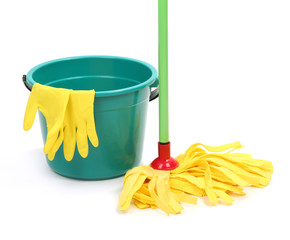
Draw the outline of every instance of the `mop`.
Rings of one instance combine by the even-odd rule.
[[[229,205],[234,201],[232,194],[245,195],[243,187],[256,187],[261,188],[267,186],[270,182],[273,169],[272,163],[268,161],[253,158],[248,154],[232,152],[243,147],[239,142],[213,147],[198,143],[191,146],[185,152],[174,159],[170,154],[169,128],[168,121],[168,0],[159,0],[159,8],[158,12],[159,18],[159,137],[158,150],[159,156],[152,162],[150,166],[142,166],[136,167],[128,171],[124,177],[123,188],[119,201],[119,208],[122,210],[128,210],[132,201],[139,209],[152,208],[158,208],[162,210],[167,214],[179,214],[183,209],[181,202],[193,204],[197,204],[197,197],[202,197],[206,196],[212,204],[223,202]]]

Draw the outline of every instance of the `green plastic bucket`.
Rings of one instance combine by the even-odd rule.
[[[157,70],[149,64],[137,60],[119,57],[101,56],[83,56],[55,60],[44,63],[32,68],[24,79],[26,85],[30,90],[35,82],[45,85],[76,90],[95,90],[94,113],[96,130],[99,138],[99,145],[96,149],[89,141],[89,153],[87,158],[81,158],[76,147],[74,158],[69,162],[65,160],[62,145],[58,150],[53,161],[49,161],[46,155],[46,158],[49,166],[57,173],[70,178],[93,180],[111,178],[123,175],[130,169],[137,165],[141,160],[143,145],[148,102],[158,96],[158,89],[151,92],[151,88],[158,86]],[[45,143],[47,134],[46,121],[43,115],[39,112],[42,134]]]

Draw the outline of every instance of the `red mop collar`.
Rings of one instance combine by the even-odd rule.
[[[151,163],[151,167],[156,170],[163,170],[167,171],[172,170],[178,167],[179,163],[173,158],[170,155],[170,142],[166,143],[160,143],[159,141],[158,146],[158,150],[159,156]]]

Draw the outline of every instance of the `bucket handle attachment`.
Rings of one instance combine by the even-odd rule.
[[[153,101],[154,100],[157,98],[158,98],[159,94],[159,89],[158,87],[156,88],[152,91],[151,91],[149,99],[149,101]],[[26,79],[26,75],[23,75],[22,78],[23,83],[28,90],[31,91],[32,87],[28,85]]]
[[[152,101],[156,99],[157,97],[158,99],[159,93],[159,87],[158,87],[152,91],[151,92],[149,99],[149,101]]]
[[[150,94],[149,101],[152,101],[159,97],[159,80],[157,77],[156,79],[153,83],[152,85],[151,83],[150,89],[151,93]],[[152,88],[156,88],[153,90],[152,92]]]
[[[28,85],[27,84],[26,79],[26,75],[23,75],[22,78],[22,80],[26,88],[30,91],[31,91],[32,87]]]

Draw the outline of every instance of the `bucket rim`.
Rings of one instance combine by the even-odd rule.
[[[133,62],[138,63],[146,67],[150,70],[152,74],[150,78],[143,82],[133,86],[126,88],[119,89],[115,90],[101,91],[95,91],[95,97],[102,97],[119,95],[134,92],[146,87],[153,85],[158,79],[158,73],[156,69],[152,65],[140,60],[132,58],[116,56],[100,55],[86,55],[84,56],[77,56],[61,58],[44,62],[34,67],[27,73],[26,78],[27,83],[31,88],[36,82],[32,76],[36,70],[48,65],[64,61],[66,61],[78,59],[87,59],[100,58],[116,60],[124,60]]]

